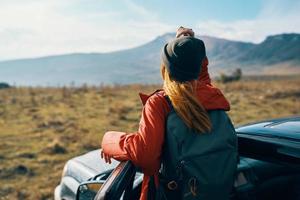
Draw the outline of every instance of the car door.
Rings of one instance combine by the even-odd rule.
[[[129,161],[125,161],[127,162],[121,162],[112,172],[96,195],[95,200],[118,200],[122,197],[123,200],[131,200],[135,199],[134,194],[135,193],[132,193],[133,182],[135,178],[136,170],[135,166]]]

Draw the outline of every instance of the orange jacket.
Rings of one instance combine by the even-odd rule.
[[[161,90],[156,92],[149,96],[143,94],[139,94],[144,105],[138,131],[134,133],[129,133],[110,131],[105,134],[102,141],[102,148],[105,153],[120,161],[131,160],[134,164],[142,169],[144,176],[140,200],[146,200],[149,182],[151,176],[154,175],[156,185],[158,185],[158,173],[160,166],[160,159],[162,147],[164,141],[165,127],[165,122],[170,108],[166,100],[164,91]],[[209,75],[207,71],[207,65],[202,68],[197,89],[198,98],[206,110],[211,110],[218,109],[229,110],[230,108],[229,103],[218,88],[214,87],[211,83]]]

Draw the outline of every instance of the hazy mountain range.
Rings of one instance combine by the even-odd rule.
[[[107,53],[80,53],[25,59],[12,60],[0,62],[0,82],[6,82],[17,85],[46,86],[70,85],[72,82],[78,85],[83,83],[92,84],[107,84],[152,83],[156,83],[160,81],[160,55],[161,49],[166,42],[174,38],[174,34],[165,34],[143,45],[134,48]],[[209,68],[212,76],[216,76],[221,72],[229,72],[237,68],[241,68],[244,74],[289,74],[300,73],[300,34],[293,33],[289,34],[281,34],[267,37],[264,41],[258,44],[246,42],[228,40],[214,37],[204,36],[197,36],[205,42],[208,56],[210,63]]]

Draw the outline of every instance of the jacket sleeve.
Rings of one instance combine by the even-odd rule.
[[[122,161],[125,160],[131,160],[136,166],[141,167],[144,173],[150,175],[154,173],[159,167],[160,163],[160,156],[164,138],[165,126],[165,122],[167,114],[167,110],[168,106],[163,96],[154,95],[149,98],[144,106],[142,114],[138,132],[132,133],[127,134],[123,132],[110,131],[105,134],[102,141],[102,147],[105,154],[111,155],[114,159]]]

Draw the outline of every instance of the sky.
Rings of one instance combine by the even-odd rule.
[[[175,32],[179,26],[191,27],[199,35],[206,35],[223,38],[257,43],[262,42],[266,36],[289,32],[300,33],[300,0],[171,0],[68,0],[0,0],[0,61],[21,58],[27,58],[70,53],[108,52],[135,47],[150,41],[160,35],[170,32]]]

